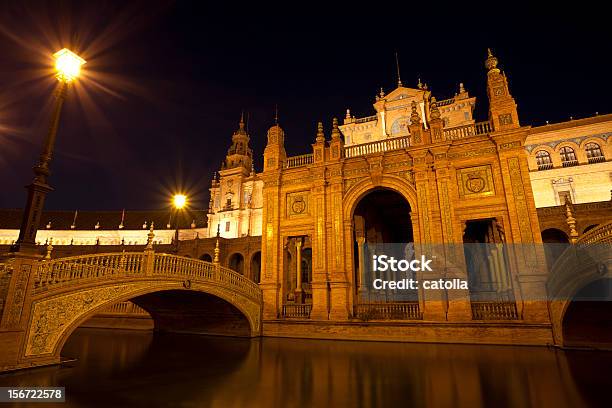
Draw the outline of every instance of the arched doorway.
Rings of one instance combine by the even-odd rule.
[[[414,272],[372,271],[370,260],[375,255],[382,255],[393,256],[397,259],[404,259],[414,256],[413,244],[414,240],[413,227],[411,217],[411,206],[404,196],[393,190],[385,188],[378,188],[370,191],[360,199],[353,213],[354,241],[354,275],[356,303],[356,314],[362,317],[376,319],[401,319],[410,318],[404,313],[395,313],[391,305],[404,302],[417,302],[417,291],[408,290],[388,291],[377,290],[373,286],[374,279],[395,280],[414,277]],[[396,310],[408,310],[399,305]],[[385,307],[377,306],[384,301]]]
[[[567,308],[562,321],[563,341],[565,346],[579,346],[598,347],[612,349],[612,307],[612,279],[607,278],[596,280],[585,286],[576,293]]]
[[[553,266],[554,263],[559,257],[569,246],[569,239],[565,232],[556,228],[549,228],[544,230],[543,230],[541,234],[544,245],[547,262],[549,269]]]
[[[260,283],[261,265],[261,253],[262,252],[258,251],[251,257],[250,269],[251,273],[251,279],[256,283]]]
[[[244,275],[244,257],[239,253],[233,253],[229,258],[228,263],[228,267],[233,270],[243,275]]]
[[[203,261],[210,262],[212,262],[212,256],[210,254],[204,253],[205,254],[201,255],[199,259]]]

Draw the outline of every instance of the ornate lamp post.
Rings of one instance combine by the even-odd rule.
[[[175,250],[178,255],[179,243],[179,213],[187,204],[187,199],[186,195],[182,194],[175,194],[172,198],[172,203],[174,208],[176,212],[175,221]]]
[[[69,84],[79,76],[81,67],[86,61],[68,49],[64,48],[54,54],[56,74],[59,84],[56,91],[56,98],[49,128],[38,163],[33,169],[35,177],[32,183],[27,187],[28,195],[18,239],[12,248],[12,252],[36,252],[36,236],[46,196],[52,189],[48,183],[49,171],[62,108]]]

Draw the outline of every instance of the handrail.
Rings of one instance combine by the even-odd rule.
[[[377,120],[377,115],[373,115],[371,116],[360,118],[355,119],[353,123],[359,124],[360,123],[364,123]]]
[[[348,158],[389,151],[405,149],[410,147],[410,136],[403,136],[401,137],[389,138],[371,142],[362,144],[358,144],[344,147],[344,157]]]
[[[608,243],[612,242],[612,221],[601,225],[592,229],[584,234],[576,240],[576,245],[583,246],[589,245],[597,243]]]
[[[308,154],[304,154],[296,156],[288,157],[285,166],[287,168],[292,168],[304,166],[310,164],[312,164],[314,160],[312,152]]]
[[[50,261],[42,261],[38,268],[34,283],[34,293],[50,289],[52,287],[69,285],[86,281],[93,281],[124,277],[171,277],[192,278],[198,281],[208,281],[228,287],[257,301],[262,302],[262,293],[257,284],[231,269],[209,262],[175,255],[147,251],[140,253],[110,253],[60,258]]]
[[[490,133],[492,129],[490,122],[484,121],[471,124],[448,128],[443,129],[445,135],[447,139],[454,140],[461,139],[474,136],[486,134]]]

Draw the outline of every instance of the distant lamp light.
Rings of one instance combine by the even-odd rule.
[[[68,83],[74,80],[79,76],[82,65],[86,63],[86,61],[73,52],[65,48],[53,54],[55,61],[55,66],[57,73],[57,78],[62,82]]]
[[[187,202],[187,198],[185,195],[181,194],[175,194],[172,199],[173,205],[176,209],[180,209],[184,208]]]

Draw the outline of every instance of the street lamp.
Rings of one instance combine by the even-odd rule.
[[[179,248],[179,213],[187,204],[187,196],[183,194],[175,194],[172,198],[172,204],[176,211],[175,222],[175,250],[178,255]]]
[[[65,100],[68,87],[80,74],[81,66],[87,62],[69,49],[64,48],[54,54],[56,74],[59,84],[56,90],[55,98],[55,104],[50,123],[38,164],[33,169],[35,177],[32,183],[27,186],[28,195],[18,239],[11,249],[14,252],[36,252],[36,235],[39,225],[46,196],[52,189],[47,180],[50,173],[49,168],[53,153],[62,107]]]
[[[173,206],[178,210],[184,208],[187,202],[187,198],[185,195],[181,194],[175,194],[173,197],[172,202],[173,200]]]

